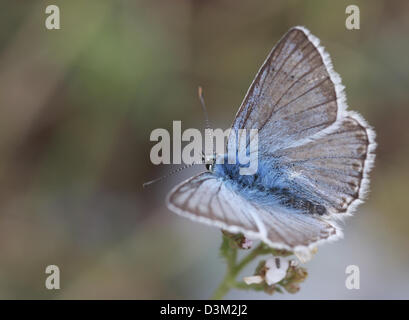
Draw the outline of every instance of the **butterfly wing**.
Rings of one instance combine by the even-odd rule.
[[[340,77],[333,69],[329,56],[319,44],[319,40],[303,27],[296,27],[289,30],[273,49],[254,80],[234,120],[232,134],[237,134],[237,129],[258,129],[258,157],[264,173],[279,172],[284,182],[282,186],[290,189],[296,197],[308,198],[326,207],[326,213],[350,213],[363,199],[368,187],[368,175],[374,160],[374,151],[376,146],[374,132],[359,114],[347,111],[346,99]],[[234,144],[227,147],[234,148]]]
[[[293,192],[319,203],[325,207],[328,214],[351,214],[358,204],[362,203],[368,188],[369,180],[368,174],[374,159],[373,153],[375,146],[374,135],[364,120],[358,115],[350,112],[329,132],[319,135],[299,146],[287,148],[271,153],[271,157],[279,159],[281,167],[286,167],[287,181],[292,188]]]
[[[334,124],[341,116],[346,108],[342,85],[339,75],[334,72],[329,57],[319,45],[319,40],[310,34],[304,27],[294,27],[288,31],[272,50],[256,76],[245,97],[233,123],[233,129],[258,129],[259,141],[262,142],[259,147],[260,154],[280,149],[316,133]]]
[[[167,206],[173,211],[185,217],[235,233],[240,232],[248,237],[261,240],[275,248],[293,250],[314,245],[324,240],[336,239],[341,235],[341,231],[333,224],[319,217],[288,211],[283,208],[267,207],[249,199],[243,194],[238,192],[225,180],[209,172],[205,172],[186,180],[174,188],[167,197]]]

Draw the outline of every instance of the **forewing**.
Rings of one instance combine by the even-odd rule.
[[[302,27],[296,27],[289,30],[273,49],[267,58],[249,89],[233,123],[233,129],[259,129],[259,149],[260,153],[279,149],[301,139],[312,135],[332,125],[339,117],[345,108],[343,90],[340,79],[333,69],[328,55],[319,44],[319,40]]]
[[[304,248],[314,245],[322,241],[335,239],[340,236],[341,232],[335,225],[319,217],[289,210],[282,207],[266,206],[249,199],[229,186],[230,182],[206,172],[193,177],[175,187],[168,196],[167,203],[169,209],[185,217],[235,233],[240,232],[253,239],[259,239],[273,247],[283,249],[292,250]]]

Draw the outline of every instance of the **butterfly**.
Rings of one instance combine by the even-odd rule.
[[[209,170],[192,177],[173,188],[167,196],[167,205],[170,210],[184,217],[234,233],[241,233],[251,239],[257,239],[274,248],[295,251],[310,250],[319,244],[341,238],[342,231],[337,222],[353,213],[357,206],[363,202],[369,187],[369,173],[373,165],[375,156],[375,132],[358,113],[347,110],[346,98],[340,76],[334,71],[330,57],[320,45],[320,41],[305,28],[297,26],[290,29],[273,48],[252,83],[234,119],[231,132],[236,133],[241,129],[257,129],[259,138],[258,147],[258,171],[250,176],[241,176],[238,170],[239,164],[215,164],[206,166]],[[227,148],[237,148],[228,144]]]

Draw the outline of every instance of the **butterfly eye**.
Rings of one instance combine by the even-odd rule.
[[[206,170],[211,171],[213,171],[213,165],[211,164],[206,164],[205,167],[206,165]]]

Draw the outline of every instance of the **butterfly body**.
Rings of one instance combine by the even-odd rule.
[[[307,214],[315,214],[322,215],[326,213],[325,207],[308,199],[307,197],[297,193],[297,186],[291,184],[291,178],[284,168],[280,169],[278,160],[272,170],[268,169],[272,166],[267,166],[267,172],[262,164],[259,163],[257,173],[253,175],[240,175],[240,164],[228,164],[226,156],[224,164],[215,164],[213,172],[214,175],[221,178],[227,184],[238,193],[249,200],[257,203],[262,206],[281,205],[299,212]]]
[[[240,162],[216,161],[221,159],[228,160],[228,156],[219,156],[209,171],[202,173],[183,182],[170,192],[167,199],[168,207],[173,211],[188,218],[233,232],[240,232],[251,238],[256,238],[275,248],[290,250],[306,250],[321,243],[338,239],[343,235],[336,221],[351,214],[363,200],[367,192],[369,181],[369,173],[374,161],[375,133],[359,114],[347,110],[346,100],[340,77],[333,69],[329,56],[319,44],[319,40],[303,27],[294,27],[287,32],[270,53],[255,78],[233,122],[227,150],[237,149],[231,135],[240,136],[240,130],[257,130],[258,147],[257,152],[257,171],[250,175],[244,175],[239,171],[243,166]],[[246,137],[246,152],[253,153],[250,148],[253,137]]]

